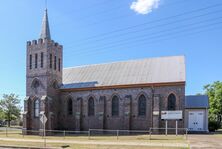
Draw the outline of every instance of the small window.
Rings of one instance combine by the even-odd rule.
[[[119,98],[116,96],[115,95],[112,99],[112,116],[118,116],[119,114]]]
[[[168,110],[176,110],[176,98],[174,94],[170,94],[168,97]]]
[[[94,105],[94,101],[93,97],[90,97],[88,101],[88,116],[94,116],[95,112]]]
[[[50,68],[52,68],[52,54],[50,54]]]
[[[37,81],[34,81],[33,87],[36,88],[38,88],[40,86],[39,81],[35,80]]]
[[[73,113],[73,107],[72,100],[73,99],[69,98],[67,103],[68,105],[67,104],[68,110],[68,115],[72,115]]]
[[[38,79],[34,79],[32,82],[31,87],[36,89],[37,88],[40,86],[40,81]]]
[[[61,59],[59,57],[58,62],[58,69],[60,72],[61,68]]]
[[[34,102],[34,115],[35,117],[39,117],[40,109],[40,104],[38,99],[37,98]]]
[[[29,68],[32,69],[32,55],[30,55],[29,60]]]
[[[54,70],[58,69],[57,68],[57,58],[58,57],[54,56]]]
[[[38,66],[38,54],[35,54],[35,68],[39,67]]]
[[[142,95],[139,97],[138,104],[138,115],[141,116],[145,116],[146,114],[146,99],[144,95]]]
[[[44,59],[44,55],[42,51],[41,53],[41,68],[43,68]]]

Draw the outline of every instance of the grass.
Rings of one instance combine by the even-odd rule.
[[[77,136],[48,136],[46,137],[47,143],[47,147],[54,147],[61,148],[61,146],[67,146],[67,148],[80,149],[132,149],[137,148],[142,149],[149,148],[154,149],[160,148],[168,149],[173,147],[166,148],[167,144],[188,144],[185,138],[185,136],[180,136],[170,135],[166,136],[162,135],[152,135],[151,137],[151,141],[149,135],[143,135],[123,136],[119,136],[117,141],[117,136],[91,136],[89,139],[86,133],[85,135]],[[42,147],[43,145],[43,140],[41,136],[33,135],[24,135],[24,137],[21,133],[21,130],[9,130],[6,137],[6,132],[0,130],[0,136],[3,140],[0,141],[0,146],[3,145],[23,146],[34,147],[32,146],[38,147]],[[156,144],[163,145],[163,147],[156,147],[148,146],[144,146],[144,144],[148,144],[150,143],[155,145]],[[11,140],[6,140],[9,139],[22,139],[21,141]],[[176,146],[175,149],[182,149],[182,148]],[[92,142],[96,144],[90,144],[87,142]],[[109,144],[105,145],[102,145],[104,142]],[[129,143],[134,143],[134,145],[129,145]],[[141,145],[139,146],[135,146],[135,144]],[[24,140],[28,140],[26,142],[22,141]]]
[[[63,147],[67,149],[133,149],[137,148],[142,149],[148,149],[146,148],[153,149],[185,149],[187,148],[177,147],[156,147],[148,146],[150,147],[144,146],[140,146],[138,147],[126,145],[97,145],[79,144],[69,144],[53,143],[47,143],[47,147],[49,148],[50,147],[61,148]],[[5,141],[1,141],[0,143],[0,147],[1,145],[6,146],[11,146],[13,145],[19,147],[43,147],[43,143],[37,143],[33,144],[32,142],[17,142]]]
[[[73,140],[84,141],[88,140],[105,141],[111,141],[111,142],[120,140],[122,141],[141,142],[148,142],[146,141],[155,142],[160,142],[162,143],[167,142],[178,143],[182,143],[186,141],[185,136],[181,136],[169,135],[168,136],[162,135],[152,135],[150,140],[150,136],[148,135],[136,135],[132,136],[120,136],[119,135],[118,140],[116,136],[90,136],[90,138],[87,136],[48,136],[45,138],[48,140]],[[37,135],[24,135],[24,137],[21,133],[15,132],[8,132],[6,137],[6,133],[4,132],[0,132],[0,138],[11,138],[22,139],[20,138],[29,139],[42,139],[42,137]]]

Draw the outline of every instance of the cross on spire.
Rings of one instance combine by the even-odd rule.
[[[40,38],[45,39],[51,39],[50,31],[48,17],[47,9],[46,7],[45,11],[42,23],[42,30],[41,28]]]

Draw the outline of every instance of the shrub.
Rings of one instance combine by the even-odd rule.
[[[209,131],[213,131],[214,133],[214,131],[219,129],[220,127],[220,123],[219,123],[216,121],[209,121],[209,126],[208,124],[209,130]]]

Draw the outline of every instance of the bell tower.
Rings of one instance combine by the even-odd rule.
[[[45,114],[48,120],[46,124],[46,129],[52,129],[56,128],[57,119],[56,115],[57,111],[56,109],[59,99],[59,88],[62,83],[63,59],[63,46],[55,42],[51,39],[49,23],[48,18],[48,13],[46,9],[44,14],[40,36],[38,40],[27,41],[26,72],[26,98],[24,104],[24,121],[23,128],[30,130],[38,130],[42,128],[42,125],[40,121],[41,114]]]

